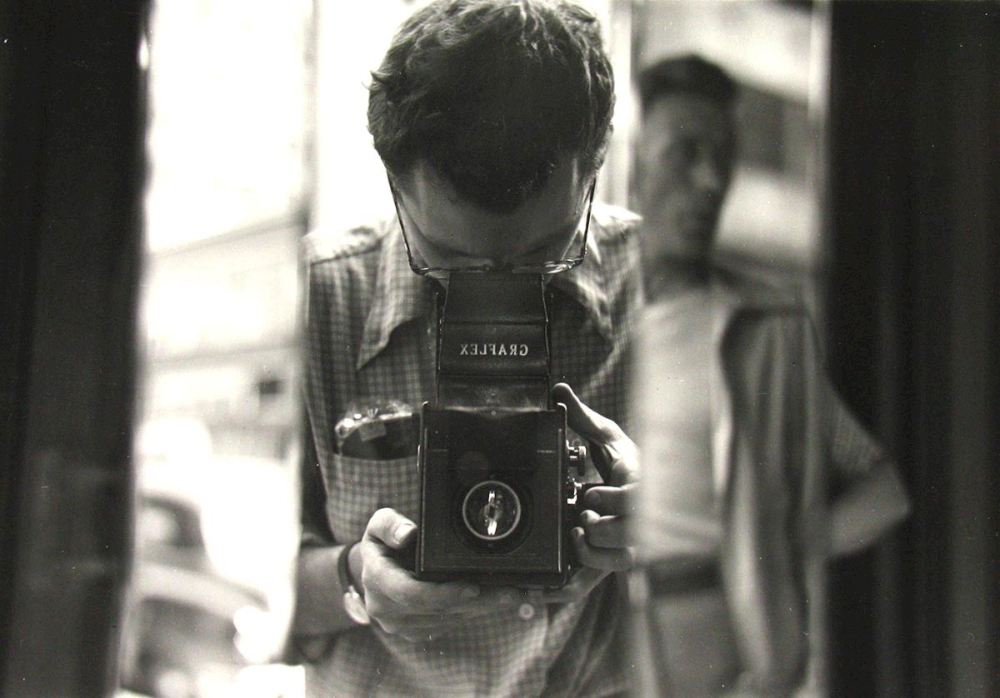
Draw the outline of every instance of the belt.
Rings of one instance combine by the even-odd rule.
[[[682,595],[721,588],[721,574],[719,565],[717,561],[711,561],[684,567],[679,570],[676,565],[653,562],[647,565],[645,570],[650,597],[666,597]]]

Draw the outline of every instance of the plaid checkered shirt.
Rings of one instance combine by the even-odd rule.
[[[308,276],[305,376],[306,405],[318,469],[307,462],[303,478],[318,483],[311,496],[303,496],[303,547],[359,541],[372,513],[388,506],[417,521],[419,490],[416,456],[384,460],[360,459],[337,454],[334,425],[354,407],[401,401],[416,409],[435,395],[436,305],[437,283],[411,272],[397,221],[391,221],[337,235],[313,233],[303,243]],[[384,632],[375,625],[354,627],[327,639],[324,650],[306,662],[309,696],[606,696],[628,689],[624,630],[627,602],[621,577],[611,574],[582,602],[547,605],[536,595],[530,608],[498,609],[496,615],[431,640],[413,642]],[[567,382],[590,407],[629,429],[630,339],[641,303],[635,216],[625,210],[594,204],[586,261],[577,268],[554,277],[548,288],[553,382]]]

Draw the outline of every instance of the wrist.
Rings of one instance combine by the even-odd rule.
[[[355,587],[362,596],[364,596],[364,590],[362,582],[362,578],[363,562],[359,545],[360,541],[349,545],[346,551],[347,559],[347,573],[349,582]]]
[[[354,583],[356,579],[360,578],[362,562],[354,553],[357,546],[357,542],[346,545],[341,549],[338,560],[338,574],[343,595],[344,609],[349,618],[358,624],[366,625],[371,622],[366,608],[361,585]]]

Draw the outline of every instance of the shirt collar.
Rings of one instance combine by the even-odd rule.
[[[439,284],[435,281],[415,274],[410,267],[398,222],[393,221],[386,227],[384,241],[380,250],[372,305],[365,323],[357,364],[358,370],[386,347],[393,331],[409,321],[428,316]],[[594,230],[599,224],[592,219],[586,258],[581,265],[569,271],[555,275],[551,284],[581,305],[602,336],[610,340],[612,336],[612,324],[610,306],[604,280],[601,251]]]
[[[410,268],[398,222],[392,221],[386,228],[384,241],[380,249],[372,304],[366,321],[357,363],[358,370],[387,346],[392,332],[400,326],[412,320],[427,316],[431,309],[437,283],[414,273]]]
[[[612,322],[610,304],[604,274],[604,267],[598,237],[601,233],[598,222],[592,218],[590,232],[587,243],[587,253],[584,262],[574,269],[555,276],[551,282],[552,286],[564,292],[584,309],[594,325],[605,339],[612,340]]]

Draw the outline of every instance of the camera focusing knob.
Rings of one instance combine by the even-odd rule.
[[[571,467],[574,467],[578,476],[584,476],[586,472],[586,465],[587,449],[585,445],[579,444],[573,444],[567,443],[567,451],[568,461]]]

